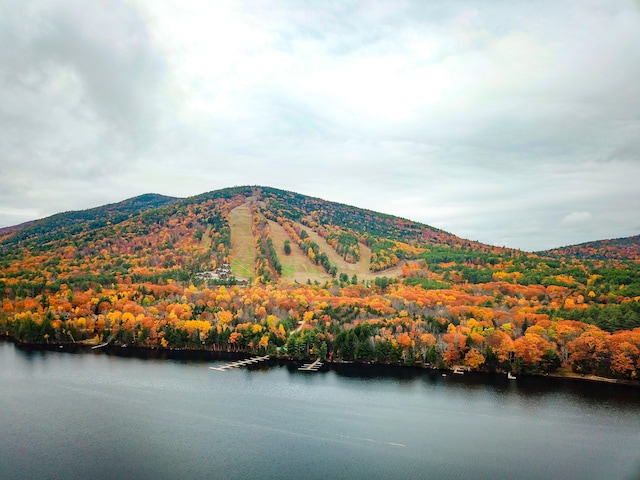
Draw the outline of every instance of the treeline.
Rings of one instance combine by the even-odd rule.
[[[551,317],[561,318],[578,321],[594,325],[603,330],[609,332],[613,332],[621,330],[632,330],[636,328],[640,328],[640,301],[633,301],[628,303],[599,305],[593,304],[585,309],[567,309],[563,308],[556,310],[552,310],[540,309],[540,313],[548,311]]]
[[[291,240],[298,245],[303,253],[308,256],[311,261],[317,265],[322,266],[325,271],[335,278],[337,274],[337,267],[332,265],[327,255],[320,249],[319,245],[310,238],[307,232],[296,224],[293,224],[282,217],[278,217],[278,221],[287,233]]]
[[[36,297],[46,293],[54,294],[60,291],[63,285],[71,289],[86,290],[107,286],[111,286],[117,283],[117,279],[115,275],[109,274],[85,274],[71,276],[51,282],[45,280],[29,282],[21,280],[9,283],[5,281],[0,281],[0,291],[4,292],[6,298],[10,299]],[[182,279],[188,280],[188,275],[187,277]],[[154,277],[155,281],[159,278]]]
[[[271,188],[261,188],[262,195],[266,202],[266,209],[270,212],[271,218],[283,217],[313,227],[312,223],[337,226],[346,231],[350,231],[360,235],[367,233],[376,237],[394,239],[406,242],[413,242],[420,241],[426,237],[440,238],[450,240],[452,236],[431,227],[401,218],[331,202],[294,193]]]
[[[570,256],[584,260],[627,260],[631,258],[640,258],[640,234],[632,237],[597,241],[566,247],[551,250],[541,253],[545,255],[551,255]]]
[[[360,250],[358,237],[350,233],[344,232],[329,232],[325,238],[328,244],[332,246],[340,256],[341,256],[349,263],[357,263],[360,259]]]
[[[310,238],[305,230],[300,230],[300,243],[299,245],[303,252],[305,252],[312,262],[323,267],[323,269],[333,277],[337,276],[337,267],[332,265],[327,255],[320,249],[319,245]]]
[[[326,285],[293,285],[276,289],[270,286],[202,288],[178,283],[132,285],[125,283],[82,291],[68,288],[27,299],[4,300],[0,323],[5,332],[23,341],[40,343],[90,341],[103,341],[158,347],[227,349],[287,356],[299,359],[324,358],[335,360],[428,365],[442,369],[462,365],[472,370],[511,371],[518,373],[545,373],[564,365],[576,371],[628,379],[636,379],[640,371],[640,328],[607,332],[594,325],[566,318],[578,311],[595,313],[593,306],[544,312],[544,305],[534,310],[529,305],[537,300],[537,290],[507,284],[491,285],[492,296],[486,295],[486,290],[472,291],[466,288],[426,289],[419,286],[422,277],[415,277],[416,286],[381,277],[367,287],[361,283],[349,285],[344,278]],[[547,294],[556,305],[567,305],[574,295],[568,288],[551,286]],[[621,308],[622,317],[636,321],[639,308],[636,302]],[[599,307],[604,312],[614,311],[607,307]]]
[[[252,231],[254,235],[254,242],[256,250],[256,260],[255,269],[257,281],[263,283],[267,283],[277,279],[282,273],[282,267],[277,255],[272,239],[269,225],[265,217],[257,211],[254,206],[252,217]]]
[[[35,247],[39,250],[44,246],[53,242],[59,241],[77,234],[121,223],[133,216],[145,211],[156,209],[162,206],[175,202],[176,198],[152,194],[147,194],[121,202],[85,210],[60,213],[34,222],[4,239],[0,245],[0,253],[9,248],[15,248],[17,245]]]
[[[371,248],[372,253],[370,271],[375,272],[387,269],[396,266],[403,260],[415,259],[424,250],[420,247],[414,246],[401,242],[385,239],[381,239],[368,235],[364,235],[363,238],[364,243]]]

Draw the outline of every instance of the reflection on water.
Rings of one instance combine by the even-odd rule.
[[[316,373],[298,373],[296,365],[276,362],[225,372],[212,371],[207,367],[223,364],[208,354],[197,360],[113,356],[98,352],[75,354],[21,350],[0,341],[0,474],[4,478],[352,478],[565,479],[640,479],[640,390],[605,384],[571,382],[548,378],[520,378],[511,382],[501,375],[470,374],[442,377],[439,373],[410,369],[346,365]]]

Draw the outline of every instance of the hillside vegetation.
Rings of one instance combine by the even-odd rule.
[[[144,211],[160,207],[176,201],[178,199],[155,194],[146,194],[120,202],[86,210],[61,213],[38,221],[25,223],[15,227],[0,229],[0,245],[4,249],[11,247],[36,247],[80,233],[100,228],[106,225],[114,225],[122,222],[131,216],[139,214]]]
[[[13,229],[4,229],[0,242],[0,291],[3,295],[0,331],[21,341],[35,343],[105,342],[159,348],[231,350],[291,357],[373,362],[524,373],[542,373],[564,369],[636,381],[640,372],[640,264],[634,239],[595,243],[535,254],[471,242],[435,228],[395,217],[266,187],[234,187],[184,199],[148,195],[98,209],[60,214]]]
[[[623,260],[636,259],[640,258],[640,235],[631,237],[596,241],[549,250],[543,254],[558,256],[570,256],[583,259],[608,260]]]

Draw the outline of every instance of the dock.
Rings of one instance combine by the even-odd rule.
[[[252,357],[252,358],[229,363],[221,367],[209,367],[210,369],[218,371],[225,371],[261,362],[269,359],[269,354],[261,357]]]
[[[322,364],[319,358],[312,363],[307,363],[297,369],[300,371],[302,371],[317,372],[318,370],[322,365]]]

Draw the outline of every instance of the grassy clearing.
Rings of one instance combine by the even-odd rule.
[[[322,268],[314,264],[301,250],[295,243],[291,242],[291,255],[284,255],[284,241],[289,238],[285,230],[280,225],[273,221],[269,221],[269,226],[271,231],[272,239],[282,267],[282,273],[281,278],[288,281],[297,281],[304,284],[307,280],[323,282],[331,279],[331,276],[325,272]]]
[[[256,255],[253,240],[253,234],[251,228],[251,213],[248,202],[232,210],[229,215],[229,220],[231,231],[231,241],[232,245],[231,252],[231,256],[232,260],[231,265],[234,276],[241,278],[250,279],[254,277],[254,268]]]
[[[201,239],[201,248],[206,251],[210,249],[212,243],[211,232],[211,226],[209,225],[204,233]]]
[[[370,263],[371,251],[365,244],[359,243],[361,253],[360,260],[354,264],[346,262],[326,241],[310,228],[300,225],[300,227],[306,231],[312,239],[328,257],[331,262],[338,270],[338,274],[345,273],[350,277],[355,273],[359,279],[371,279],[384,276],[391,277],[396,277],[400,275],[401,271],[401,267],[396,267],[378,272],[374,273],[370,272]]]
[[[231,230],[232,250],[232,271],[236,277],[249,279],[255,276],[254,269],[256,254],[253,242],[253,234],[251,228],[251,212],[248,202],[232,210],[229,216]],[[295,243],[291,244],[292,251],[290,255],[284,255],[284,242],[289,238],[285,230],[277,222],[269,221],[270,230],[277,254],[282,266],[282,280],[304,283],[308,280],[322,282],[332,279],[320,266],[314,264],[308,257]],[[337,268],[339,273],[346,273],[350,278],[355,273],[359,279],[365,280],[383,276],[392,277],[400,276],[401,266],[375,273],[369,272],[371,251],[367,246],[360,244],[361,258],[359,262],[355,264],[348,263],[320,236],[307,227],[301,226],[328,256],[330,260]]]

